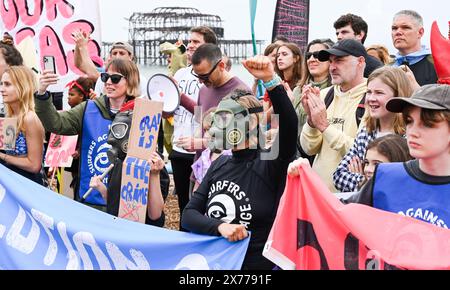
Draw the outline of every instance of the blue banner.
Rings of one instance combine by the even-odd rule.
[[[103,270],[120,269],[160,269],[229,270],[240,269],[249,243],[249,239],[236,243],[230,243],[223,238],[190,234],[158,228],[117,218],[76,202],[38,185],[0,165],[0,269],[37,269],[41,270],[56,269],[99,269]]]

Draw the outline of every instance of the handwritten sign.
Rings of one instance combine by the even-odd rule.
[[[126,182],[122,182],[122,186],[120,194],[121,198],[119,210],[119,217],[138,222],[145,223],[145,220],[148,202],[149,178],[151,166],[146,160],[139,159],[134,157],[127,157],[124,163],[122,178]]]
[[[45,167],[71,167],[73,160],[72,156],[75,152],[78,138],[78,135],[74,136],[66,136],[56,135],[52,133],[50,137],[49,145],[47,151],[45,158]]]
[[[162,117],[163,102],[150,101],[143,99],[136,99],[129,141],[128,150],[128,155],[142,159],[148,160],[151,153],[155,151],[157,144],[157,140],[159,128]]]
[[[14,150],[15,148],[16,141],[17,135],[17,119],[15,118],[0,118],[0,149],[5,150]]]
[[[64,85],[82,73],[74,66],[74,51],[75,43],[72,39],[71,35],[74,31],[79,29],[91,33],[91,38],[88,44],[89,55],[93,55],[100,56],[100,31],[99,6],[98,1],[72,0],[70,2],[65,0],[22,0],[18,1],[12,0],[8,0],[0,6],[0,13],[1,17],[0,26],[0,31],[8,31],[13,37],[17,45],[29,37],[33,39],[38,55],[41,72],[44,67],[43,60],[43,56],[50,55],[55,57],[57,72],[61,77],[58,85],[52,87],[52,91],[63,91]]]
[[[119,217],[141,223],[145,223],[148,201],[149,185],[151,165],[148,161],[152,152],[156,151],[157,139],[162,116],[163,103],[141,99],[136,99],[128,146],[128,154],[123,164],[122,173],[122,186],[120,196]]]

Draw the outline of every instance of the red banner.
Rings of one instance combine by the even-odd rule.
[[[344,205],[330,192],[317,175],[309,166],[302,165],[300,169],[300,176],[296,178],[288,178],[285,192],[279,206],[278,213],[266,245],[263,255],[283,269],[314,270],[355,270],[369,269],[373,270],[382,269],[450,269],[450,231],[407,217],[358,204]]]

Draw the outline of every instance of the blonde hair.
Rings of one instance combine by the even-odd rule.
[[[28,68],[24,66],[11,66],[4,72],[9,74],[11,80],[12,86],[14,86],[17,92],[19,102],[18,123],[18,128],[20,132],[26,133],[26,129],[24,123],[24,119],[28,112],[35,112],[34,94],[37,88],[36,78],[33,72]],[[5,105],[7,116],[12,116],[14,112],[11,107],[7,103]]]
[[[375,79],[378,79],[392,89],[393,93],[393,97],[409,97],[413,94],[413,89],[410,82],[407,77],[405,73],[402,69],[388,66],[380,68],[376,70],[369,76],[368,80],[368,84]],[[405,128],[405,124],[402,117],[401,113],[394,113],[395,117],[394,116],[393,127],[395,133],[400,135],[404,135],[406,131]],[[372,133],[378,129],[380,125],[378,119],[374,119],[369,115],[367,115],[366,120],[366,126],[369,133]]]
[[[371,45],[373,46],[369,46],[366,50],[368,53],[370,50],[374,50],[377,53],[378,57],[381,61],[383,64],[387,65],[393,62],[389,54],[388,50],[385,46],[381,45]]]
[[[125,78],[127,82],[127,96],[137,98],[141,95],[140,86],[140,77],[139,70],[137,66],[134,62],[128,60],[118,59],[113,59],[108,65],[106,69],[107,71],[111,68],[122,74]]]

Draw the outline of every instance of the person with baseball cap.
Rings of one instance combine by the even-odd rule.
[[[404,163],[379,164],[374,173],[373,177],[360,192],[346,201],[360,203],[421,220],[446,229],[450,226],[450,94],[450,85],[425,85],[409,98],[393,98],[386,105],[387,110],[396,113],[402,113],[406,126],[406,133],[410,154],[415,160]]]
[[[353,39],[359,42],[364,45],[366,39],[368,34],[368,25],[366,21],[361,17],[354,14],[348,13],[338,18],[334,23],[334,27],[336,31],[337,40],[339,41],[343,39]],[[368,78],[372,72],[378,68],[383,66],[383,63],[374,57],[368,54],[366,57],[366,66],[364,74],[364,77]]]
[[[450,85],[441,85],[433,84],[422,87],[409,98],[393,98],[386,105],[387,110],[396,113],[402,113],[406,126],[407,141],[410,155],[416,159],[405,163],[381,163],[376,167],[372,179],[357,193],[346,199],[340,200],[345,203],[359,203],[387,211],[414,218],[448,230],[450,223],[450,90]],[[303,163],[307,164],[307,159],[299,159],[290,164],[288,172],[291,177],[298,176],[298,164]]]
[[[344,156],[352,146],[358,130],[360,119],[364,113],[364,97],[367,90],[367,81],[364,77],[366,51],[364,47],[360,42],[353,39],[343,39],[328,49],[320,51],[318,57],[320,61],[330,61],[330,73],[333,86],[322,91],[309,85],[305,86],[302,91],[302,104],[307,116],[307,122],[304,126],[300,138],[301,145],[307,155],[317,155],[313,164],[313,168],[327,185],[332,192],[337,192],[332,179],[333,173]]]

